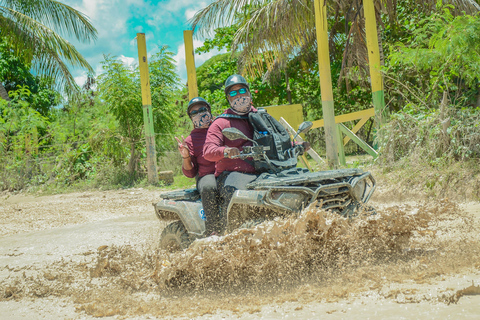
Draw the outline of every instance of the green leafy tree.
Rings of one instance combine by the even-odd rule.
[[[27,86],[23,86],[14,91],[11,92],[12,98],[9,104],[4,100],[0,100],[0,149],[2,152],[6,152],[10,151],[16,147],[23,149],[26,135],[31,135],[38,129],[45,129],[49,122],[48,119],[33,108],[31,106],[27,101],[31,95],[31,93]]]
[[[23,61],[22,59],[15,55],[11,47],[4,41],[0,43],[0,77],[7,92],[15,92],[18,88],[26,86],[31,93],[22,97],[25,101],[29,103],[31,107],[39,112],[44,116],[48,116],[50,109],[58,103],[60,98],[59,93],[54,90],[54,86],[53,79],[45,77],[35,76],[31,73],[31,65]]]
[[[93,72],[92,68],[75,47],[65,40],[63,36],[72,36],[79,41],[86,42],[96,39],[96,30],[85,15],[69,6],[55,0],[6,0],[0,2],[0,38],[5,39],[12,48],[15,54],[35,69],[37,73],[53,78],[60,87],[65,87],[68,93],[73,89],[78,88],[69,70],[68,66],[85,68]],[[0,90],[0,93],[3,99],[8,99],[5,90]],[[0,89],[4,88],[0,82]]]
[[[260,0],[246,2],[242,0],[216,0],[197,12],[191,20],[193,29],[202,35],[208,35],[212,29],[220,26],[229,25],[235,26],[231,47],[234,52],[239,48],[242,52],[241,64],[252,64],[258,59],[257,55],[262,52],[271,51],[278,63],[275,65],[282,70],[286,67],[286,63],[293,56],[308,54],[312,46],[316,48],[314,5],[314,0],[304,1]],[[329,27],[330,48],[332,52],[339,51],[349,60],[357,65],[365,66],[367,61],[364,28],[363,4],[355,0],[337,0],[326,2]],[[375,0],[378,19],[382,12],[386,12],[385,16],[396,31],[397,12],[401,8],[413,8],[428,12],[434,11],[438,0],[406,1],[409,5],[404,5],[404,1],[388,0]],[[457,14],[464,12],[471,13],[480,11],[480,6],[476,0],[445,0],[444,3],[450,3],[455,5]],[[348,46],[337,47],[338,43],[347,39],[351,40]],[[257,70],[261,72],[262,66],[257,65]]]
[[[119,122],[119,133],[128,143],[130,150],[130,157],[128,167],[130,173],[135,174],[139,159],[142,157],[144,148],[141,142],[144,130],[140,77],[138,66],[134,67],[127,66],[117,58],[105,55],[105,59],[102,63],[104,72],[98,78],[98,86],[100,97]],[[154,124],[155,133],[161,136],[171,134],[174,130],[177,113],[173,103],[173,91],[180,81],[175,72],[175,66],[172,57],[173,53],[168,51],[167,47],[163,47],[149,59],[150,78]]]
[[[428,94],[424,97],[420,94],[415,95],[411,89],[402,95],[409,97],[413,103],[417,104],[424,108],[439,105],[444,92],[449,92],[451,100],[456,104],[462,106],[466,105],[477,106],[480,95],[480,15],[472,16],[468,15],[454,16],[451,12],[452,7],[446,6],[439,12],[433,14],[420,21],[412,34],[412,40],[408,44],[398,43],[390,56],[390,66],[389,71],[392,79],[401,77],[412,85],[408,87],[416,87]]]

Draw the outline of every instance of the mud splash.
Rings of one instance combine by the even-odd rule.
[[[450,303],[458,291],[452,290],[427,296],[422,288],[448,275],[468,270],[480,270],[480,249],[478,228],[470,216],[460,210],[455,203],[444,200],[436,203],[396,206],[379,209],[376,215],[362,215],[350,221],[331,213],[309,208],[296,218],[266,222],[251,229],[240,229],[224,237],[214,237],[199,241],[183,252],[171,254],[146,246],[100,246],[96,252],[85,252],[82,260],[60,261],[47,266],[31,266],[9,270],[9,276],[1,282],[0,300],[16,300],[47,297],[69,298],[75,303],[78,311],[97,317],[117,315],[126,317],[140,315],[193,317],[228,310],[231,314],[256,313],[265,305],[295,301],[302,304],[314,301],[333,302],[373,293],[380,298],[393,300],[398,303],[409,303],[427,301]]]
[[[279,286],[288,286],[309,281],[323,281],[333,275],[349,268],[372,265],[380,261],[398,258],[414,231],[425,228],[432,217],[432,208],[421,207],[416,214],[407,214],[399,208],[389,208],[375,215],[363,215],[351,220],[339,216],[333,213],[319,210],[313,206],[305,211],[297,218],[266,222],[252,229],[240,229],[222,238],[208,238],[195,244],[184,253],[172,256],[170,261],[157,266],[156,278],[160,286],[173,287],[187,287],[200,290],[225,288],[252,288],[256,291],[266,288],[276,291]]]

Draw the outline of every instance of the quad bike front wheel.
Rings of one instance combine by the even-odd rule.
[[[243,223],[240,227],[241,228],[250,229],[264,222],[266,220],[264,219],[261,218],[257,219],[249,220]]]
[[[165,227],[161,234],[160,241],[160,248],[171,252],[178,251],[185,249],[191,244],[193,240],[189,234],[187,230],[181,221],[174,221]]]

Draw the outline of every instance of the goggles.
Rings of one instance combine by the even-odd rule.
[[[233,90],[228,93],[228,94],[230,97],[234,97],[238,94],[237,93],[241,94],[245,94],[247,91],[247,89],[245,88],[241,88],[237,91],[238,90]]]
[[[191,111],[189,114],[190,117],[192,117],[200,113],[202,113],[208,111],[208,108],[205,106],[200,107],[199,109]]]

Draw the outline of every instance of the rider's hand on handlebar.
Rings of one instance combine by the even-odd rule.
[[[304,148],[305,151],[308,151],[310,148],[310,143],[306,141],[305,140],[302,144]]]
[[[226,147],[224,150],[224,157],[227,158],[231,158],[232,156],[236,156],[240,155],[240,153],[239,149],[235,148],[236,147],[230,148],[231,147]]]

